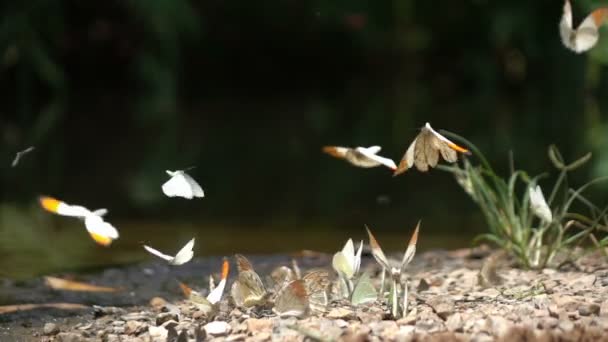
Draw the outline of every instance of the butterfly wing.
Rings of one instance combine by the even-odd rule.
[[[90,235],[96,243],[106,247],[110,245],[113,241],[119,237],[118,231],[112,225],[105,221],[99,216],[92,214],[85,217],[85,226]]]
[[[144,245],[143,248],[150,253],[156,256],[171,262],[174,258],[173,256],[167,255],[153,248],[146,245]]]
[[[577,29],[573,37],[574,41],[574,45],[573,50],[578,53],[584,52],[594,47],[597,42],[599,38],[599,33],[598,29],[599,25],[597,25],[596,20],[601,24],[604,20],[603,18],[605,11],[604,9],[598,9],[585,18],[581,23]]]
[[[372,251],[372,254],[378,263],[383,267],[388,270],[392,269],[391,268],[387,259],[380,246],[371,232],[367,226],[366,225],[366,229],[369,235],[370,247]]]
[[[393,176],[396,176],[404,172],[408,169],[412,167],[414,164],[415,149],[416,149],[418,137],[416,137],[412,143],[410,145],[403,156],[396,170],[394,171]]]
[[[376,290],[371,281],[370,277],[368,273],[363,273],[358,280],[353,290],[351,297],[351,301],[352,305],[357,305],[376,301],[378,295]]]
[[[338,252],[334,254],[332,261],[332,265],[335,271],[339,274],[347,279],[351,279],[354,273],[352,266],[349,261],[349,258],[342,252]]]
[[[185,181],[189,184],[191,192],[192,193],[194,197],[198,197],[200,198],[204,197],[204,193],[203,190],[199,184],[189,175],[184,172],[183,175]]]
[[[49,196],[40,196],[39,201],[40,205],[46,210],[55,214],[63,216],[78,217],[83,218],[91,214],[91,211],[84,207],[75,205],[70,205],[64,202]]]
[[[266,290],[258,274],[254,271],[252,266],[248,259],[238,253],[235,257],[237,261],[238,277],[237,281],[234,282],[231,290],[234,299],[238,306],[251,307],[260,304],[265,301]]]
[[[300,317],[306,314],[309,305],[308,296],[305,283],[303,279],[299,279],[291,282],[280,290],[275,298],[274,303],[273,311],[282,317]]]
[[[383,165],[393,170],[397,169],[397,167],[393,160],[388,158],[383,157],[376,155],[377,151],[372,150],[372,148],[375,147],[380,147],[378,146],[374,146],[369,148],[358,148],[357,150],[365,157],[375,164],[379,165]]]
[[[329,274],[325,271],[314,271],[306,274],[302,279],[304,281],[308,297],[309,308],[314,312],[319,313],[325,312],[329,301],[328,294],[327,294],[330,283]]]
[[[351,150],[349,148],[337,146],[324,146],[322,149],[323,152],[337,158],[344,159],[346,154],[348,150]]]
[[[168,261],[173,265],[181,265],[191,260],[193,256],[193,249],[195,241],[195,238],[192,238],[175,256],[172,260]]]
[[[177,170],[170,179],[162,185],[162,190],[165,195],[169,197],[181,197],[189,199],[192,199],[194,195],[192,189],[190,185],[184,176],[183,172]]]
[[[401,264],[401,270],[403,271],[404,268],[410,263],[414,256],[415,255],[418,236],[420,225],[420,221],[419,221],[411,237],[407,248],[404,254]]]
[[[560,36],[563,44],[568,48],[572,50],[576,50],[572,43],[571,38],[574,34],[572,20],[572,13],[571,6],[569,0],[565,0],[563,8],[563,13],[559,24]]]
[[[218,303],[221,299],[226,284],[229,271],[229,263],[227,260],[223,260],[222,269],[221,279],[217,286],[211,291],[207,297],[207,299],[210,303],[214,304]]]

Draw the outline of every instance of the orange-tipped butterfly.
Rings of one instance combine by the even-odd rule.
[[[200,309],[205,313],[208,314],[215,312],[217,308],[217,303],[219,303],[222,297],[226,284],[229,271],[229,264],[228,260],[224,260],[222,265],[222,269],[220,281],[216,287],[212,289],[210,289],[210,293],[206,297],[199,293],[193,290],[186,285],[180,282],[179,284],[185,296]]]
[[[322,151],[337,158],[343,159],[356,166],[364,168],[369,168],[383,165],[393,170],[396,170],[396,165],[393,160],[376,155],[381,150],[381,146],[361,147],[354,148],[335,146],[324,146]]]
[[[238,275],[231,288],[231,294],[236,306],[248,308],[254,306],[264,304],[267,299],[267,292],[262,281],[247,258],[239,254],[235,255],[237,265]]]
[[[84,220],[85,226],[90,235],[96,243],[105,246],[109,246],[113,241],[119,237],[118,230],[109,223],[104,221],[103,216],[109,212],[105,209],[98,209],[93,212],[82,206],[72,205],[48,196],[41,196],[39,199],[40,204],[44,209],[57,215],[75,217]]]
[[[192,238],[183,248],[179,250],[175,256],[167,255],[153,248],[146,245],[143,246],[148,252],[161,258],[166,260],[170,265],[178,266],[186,263],[192,259],[193,255],[193,249],[195,241],[195,238]]]
[[[400,263],[391,262],[384,254],[379,244],[368,227],[366,227],[369,237],[369,242],[372,253],[373,256],[380,265],[387,270],[394,278],[398,278],[406,267],[411,261],[415,255],[418,236],[420,225],[419,221],[412,235],[402,260]]]
[[[418,170],[424,172],[428,171],[429,167],[433,168],[438,164],[440,154],[447,162],[453,163],[457,161],[458,157],[457,152],[467,154],[471,154],[468,150],[454,143],[437,132],[427,122],[418,135],[410,145],[401,160],[398,167],[394,172],[394,176],[401,174],[415,165]]]
[[[567,0],[564,2],[563,13],[559,26],[562,43],[569,49],[577,53],[585,52],[595,46],[599,38],[599,28],[605,21],[608,16],[608,8],[600,8],[595,10],[584,19],[576,29],[573,29],[572,11],[570,2]]]

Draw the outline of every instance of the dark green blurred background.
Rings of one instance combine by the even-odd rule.
[[[557,25],[561,15],[562,1],[287,0],[249,1],[217,0],[158,0],[100,1],[38,0],[0,4],[0,162],[2,201],[0,205],[0,275],[18,277],[151,259],[139,245],[143,241],[167,252],[174,252],[193,235],[197,236],[196,254],[271,253],[307,249],[337,251],[348,237],[364,239],[363,223],[372,227],[387,250],[404,247],[417,220],[422,219],[421,248],[451,248],[469,246],[472,236],[485,229],[481,214],[448,174],[436,169],[426,174],[413,171],[394,179],[388,169],[358,169],[319,152],[323,145],[383,145],[382,155],[398,160],[425,121],[465,136],[476,144],[505,175],[511,150],[518,166],[534,174],[552,170],[546,155],[547,144],[556,143],[568,160],[592,150],[593,162],[575,174],[579,181],[608,173],[608,119],[601,113],[608,105],[608,35],[603,28],[600,44],[586,55],[576,55],[561,45]],[[122,233],[110,250],[95,246],[79,221],[42,212],[35,201],[39,194],[52,195],[71,203],[110,209],[109,219]],[[164,172],[196,165],[191,172],[207,192],[204,199],[191,201],[165,198],[159,187],[168,178]],[[608,2],[583,0],[572,3],[576,23],[591,10]],[[31,145],[37,148],[15,168],[9,167],[15,153]],[[596,190],[596,198],[604,199],[607,188]]]

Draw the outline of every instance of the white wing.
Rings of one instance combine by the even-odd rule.
[[[360,268],[361,261],[361,257],[363,245],[363,240],[361,240],[360,245],[354,259],[354,274],[357,274]]]
[[[574,50],[575,48],[571,42],[571,38],[573,34],[572,23],[572,14],[570,2],[566,0],[564,4],[563,10],[563,14],[559,24],[560,36],[563,44],[569,49]]]
[[[204,197],[204,193],[200,185],[189,175],[184,172],[183,171],[183,176],[186,181],[189,185],[191,190],[191,193],[196,197]]]
[[[195,242],[195,238],[192,238],[176,255],[170,263],[170,264],[175,265],[181,265],[191,260],[193,256],[193,247]]]
[[[100,208],[92,212],[92,214],[99,216],[105,216],[108,212],[108,210],[104,208]]]
[[[84,218],[92,214],[92,212],[86,208],[82,206],[74,205],[70,205],[64,202],[61,202],[57,208],[57,214],[65,216],[78,217]]]
[[[226,285],[226,279],[222,279],[216,287],[211,291],[207,297],[207,299],[210,303],[214,304],[220,301],[225,287]]]
[[[368,152],[372,154],[376,154],[381,151],[381,146],[374,145],[376,146],[372,146],[365,148]]]
[[[342,250],[342,254],[346,257],[346,260],[351,271],[354,269],[354,256],[355,252],[354,251],[354,247],[352,239],[349,239]]]
[[[189,183],[184,176],[183,172],[177,171],[173,174],[171,179],[166,182],[162,185],[162,189],[163,193],[169,197],[181,197],[189,199],[193,199],[193,192]]]
[[[592,13],[588,16],[585,19],[579,26],[576,31],[576,34],[574,40],[574,49],[577,53],[581,53],[586,51],[592,48],[597,43],[599,36],[598,27],[597,27]]]
[[[166,260],[170,262],[174,259],[174,257],[167,255],[153,248],[146,245],[143,245],[144,249],[148,251],[150,253],[161,258]]]
[[[377,147],[379,151],[379,146],[373,146],[369,148],[364,148],[358,147],[357,150],[358,151],[367,158],[382,165],[386,166],[394,170],[397,168],[397,167],[393,160],[383,157],[376,155],[373,149],[375,147]]]
[[[92,214],[85,217],[85,226],[87,230],[91,233],[99,235],[105,237],[107,237],[113,240],[118,238],[119,234],[115,227],[114,227],[109,223],[105,221],[99,216]]]

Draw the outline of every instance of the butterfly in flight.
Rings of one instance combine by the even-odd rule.
[[[595,46],[599,38],[599,28],[605,21],[608,16],[608,8],[599,8],[590,13],[579,25],[576,29],[573,28],[572,9],[569,0],[564,1],[563,13],[559,25],[560,36],[563,44],[569,49],[577,53],[585,52]]]

